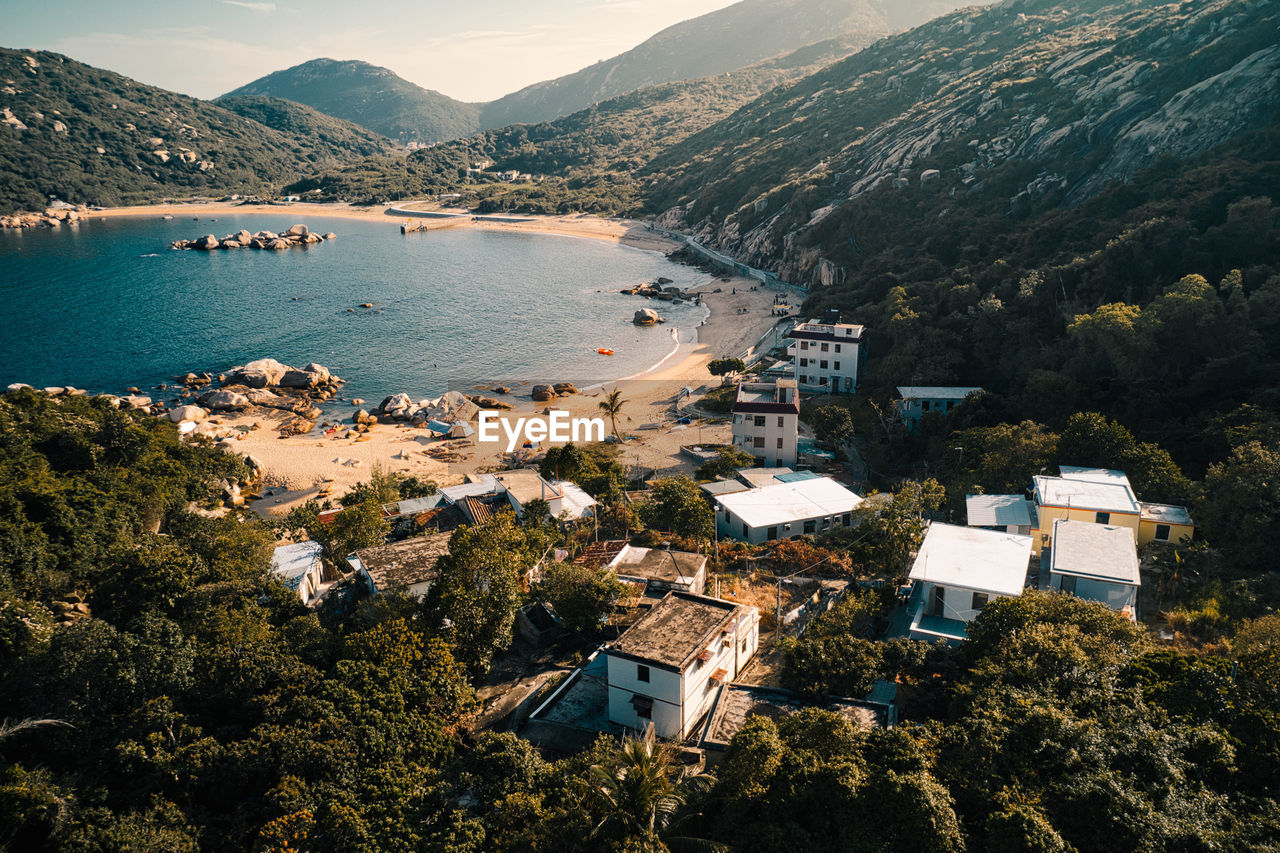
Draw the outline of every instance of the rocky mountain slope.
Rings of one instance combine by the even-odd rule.
[[[163,196],[265,190],[315,169],[393,150],[389,141],[355,125],[291,105],[257,106],[257,116],[247,117],[217,105],[142,84],[121,75],[88,66],[55,53],[0,49],[0,213],[21,209],[43,210],[51,196],[70,202],[110,205],[158,199]]]
[[[667,225],[687,229],[740,258],[778,269],[783,278],[814,285],[840,282],[863,249],[851,224],[879,207],[925,196],[939,229],[955,211],[992,205],[1012,215],[1077,203],[1096,195],[1111,181],[1127,179],[1164,157],[1190,158],[1245,132],[1275,124],[1280,106],[1280,8],[1273,2],[1234,0],[1171,4],[1146,0],[1089,0],[1068,4],[1039,0],[1006,0],[992,7],[959,11],[874,45],[795,84],[775,90],[662,154],[642,174],[649,206]]]
[[[324,58],[312,60],[268,75],[238,88],[224,96],[271,96],[301,103],[327,114],[350,121],[403,144],[437,142],[467,135],[480,129],[480,105],[461,102],[435,91],[425,89],[401,78],[388,69],[355,60],[343,61]]]
[[[962,5],[948,0],[743,0],[735,5],[668,27],[630,51],[554,80],[537,83],[483,106],[480,126],[491,129],[512,124],[540,122],[573,113],[590,105],[635,90],[664,83],[702,78],[734,70],[836,36],[856,36],[868,41],[903,30]]]

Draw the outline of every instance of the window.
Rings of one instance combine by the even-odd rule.
[[[851,513],[846,513],[841,516],[843,526],[847,527],[851,525]]]
[[[822,343],[820,348],[822,353],[823,352],[828,352],[829,350],[829,344],[824,342],[825,343]]]
[[[1110,523],[1110,512],[1097,512],[1095,519],[1096,523],[1105,525]]]
[[[828,367],[828,361],[826,360],[821,360],[820,365],[820,369],[827,369]]]
[[[955,405],[955,401],[947,401],[946,407],[947,411],[951,411]]]
[[[851,391],[853,387],[853,379],[850,377],[845,377],[844,382],[846,392],[847,391]]]
[[[824,377],[821,377],[818,384],[822,386],[828,385],[827,384],[827,377],[823,376]]]
[[[748,650],[748,641],[745,637],[742,642],[741,649],[741,654],[746,655]]]
[[[800,361],[800,366],[803,367],[807,367],[808,365],[808,359],[806,358],[801,358]]]
[[[838,354],[841,353],[841,344],[835,344],[834,348],[834,352]]]
[[[756,436],[753,440],[753,446],[756,448],[764,448],[764,436]]]
[[[808,520],[804,522],[803,531],[806,534],[812,534],[816,532],[816,520]]]
[[[801,341],[800,346],[801,350],[809,350],[809,341]]]
[[[780,435],[776,440],[777,449],[783,449],[783,439]]]
[[[767,529],[767,540],[776,540],[778,535],[778,530],[777,526],[772,526]]]
[[[923,412],[930,412],[930,401],[924,400],[921,404],[921,408]]]
[[[745,521],[742,525],[742,535],[744,539],[749,539],[749,528]]]
[[[759,415],[754,417],[754,426],[759,427],[764,427],[766,424],[766,419],[764,415]]]
[[[631,698],[631,703],[638,717],[646,719],[652,719],[653,698],[634,694]]]
[[[833,369],[838,370],[840,370],[840,362],[838,361],[834,361],[833,364]]]
[[[784,423],[784,416],[778,416],[777,421],[777,425],[779,428],[783,428],[785,424]]]
[[[974,592],[972,596],[972,601],[971,610],[980,611],[988,604],[990,598],[988,594],[978,592]]]
[[[646,683],[650,682],[650,667],[643,665],[637,665],[637,680]]]
[[[1077,577],[1069,574],[1061,577],[1059,585],[1059,589],[1064,592],[1071,594],[1075,594]]]
[[[1155,532],[1155,539],[1161,541],[1169,541],[1171,532],[1170,525],[1164,524],[1157,524]]]
[[[801,375],[799,379],[800,383],[803,384],[808,384],[808,376],[806,375]]]

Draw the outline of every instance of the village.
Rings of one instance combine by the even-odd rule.
[[[1185,507],[1141,501],[1124,471],[1066,465],[1033,477],[1021,494],[968,494],[963,523],[947,523],[939,512],[916,508],[912,522],[920,535],[897,575],[847,563],[848,544],[889,509],[896,496],[868,490],[855,439],[846,432],[814,429],[801,413],[857,394],[867,329],[832,314],[791,325],[776,347],[762,347],[755,362],[720,364],[724,384],[669,411],[678,427],[722,423],[730,443],[683,446],[692,478],[666,471],[605,501],[560,472],[574,445],[511,455],[511,468],[467,475],[465,482],[380,506],[389,534],[383,542],[347,553],[339,572],[326,567],[321,542],[305,539],[278,546],[272,568],[306,605],[317,608],[335,593],[420,598],[428,595],[455,531],[510,513],[519,524],[548,524],[560,531],[557,541],[520,579],[526,602],[515,612],[512,647],[498,656],[478,692],[485,705],[473,721],[475,731],[511,731],[556,755],[586,748],[601,734],[617,736],[648,730],[688,750],[691,761],[713,765],[738,729],[752,716],[781,717],[818,704],[862,727],[893,727],[899,718],[898,684],[878,678],[863,695],[811,697],[783,686],[780,676],[785,651],[811,624],[852,595],[870,595],[880,604],[866,638],[958,645],[987,603],[1039,589],[1098,602],[1136,623],[1143,609],[1144,565],[1138,549],[1182,547],[1194,538],[1196,525]],[[982,396],[982,388],[901,386],[893,417],[895,428],[909,434]],[[545,577],[567,565],[579,579],[605,576],[616,589],[585,626],[558,611]],[[470,435],[471,405],[428,425],[442,436]],[[625,453],[628,438],[615,426],[601,453]],[[346,509],[337,506],[318,513],[318,524],[332,524]],[[686,523],[690,514],[708,520],[702,528]]]

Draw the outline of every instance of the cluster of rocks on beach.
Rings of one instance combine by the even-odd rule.
[[[55,228],[65,225],[75,225],[88,214],[88,207],[84,205],[75,206],[61,202],[57,202],[41,212],[21,212],[6,216],[0,216],[0,228],[9,229],[22,229],[42,227]]]
[[[246,248],[257,249],[283,250],[298,246],[318,244],[335,238],[336,234],[332,232],[321,235],[311,231],[305,224],[296,224],[280,234],[269,231],[259,231],[255,234],[243,229],[236,233],[219,238],[212,234],[190,240],[177,240],[170,243],[170,248],[177,250],[200,250],[204,251]]]
[[[651,299],[676,303],[689,300],[695,304],[701,304],[701,297],[697,294],[690,295],[672,284],[672,279],[660,277],[653,282],[623,289],[619,292],[624,295],[636,295]],[[646,308],[635,311],[632,322],[639,326],[649,326],[667,322],[655,310]]]

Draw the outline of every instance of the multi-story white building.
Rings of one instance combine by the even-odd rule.
[[[865,327],[862,325],[811,320],[795,327],[787,336],[794,342],[787,348],[794,366],[794,375],[801,389],[807,391],[840,394],[856,393],[860,367],[865,358],[864,342]]]
[[[720,686],[734,680],[758,648],[758,611],[753,607],[684,592],[671,592],[603,651],[607,659],[608,718],[611,722],[641,731],[651,723],[658,737],[684,739],[712,706]]]
[[[797,445],[799,414],[797,381],[790,379],[781,379],[774,383],[743,383],[738,386],[737,395],[732,411],[732,434],[734,446],[753,455],[765,466],[794,466],[797,460]]]

